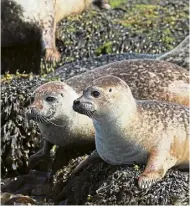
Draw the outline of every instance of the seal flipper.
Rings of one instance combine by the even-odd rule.
[[[40,160],[44,159],[49,158],[50,152],[50,151],[52,148],[53,144],[52,144],[46,140],[44,140],[44,144],[42,148],[36,153],[34,155],[30,156],[29,160],[29,164],[28,167],[30,171]]]
[[[152,150],[152,151],[148,160],[146,167],[144,171],[140,176],[138,180],[138,184],[141,189],[146,189],[150,187],[156,182],[162,179],[166,173],[168,169],[175,165],[175,164],[177,161],[178,160],[167,152],[166,152],[165,156],[162,149],[162,151]]]
[[[55,42],[56,22],[55,5],[56,1],[55,0],[53,1],[48,1],[45,3],[50,5],[44,8],[48,10],[44,12],[48,15],[44,18],[43,14],[41,17],[42,18],[41,21],[42,34],[41,39],[42,49],[45,53],[45,60],[49,62],[55,62],[59,61],[61,56],[56,47]]]
[[[97,151],[98,150],[94,150],[90,155],[77,166],[72,173],[72,176],[79,172],[80,171],[87,165],[97,159],[100,159],[100,157]]]

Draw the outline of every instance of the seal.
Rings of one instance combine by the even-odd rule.
[[[89,82],[91,82],[99,77],[111,74],[120,78],[124,80],[130,87],[135,98],[140,99],[150,99],[166,101],[186,105],[190,105],[189,97],[190,85],[189,72],[184,68],[174,64],[164,61],[157,60],[139,59],[135,59],[131,60],[124,60],[111,63],[94,69],[83,74],[77,75],[67,80],[66,83],[79,92],[83,89],[89,86]]]
[[[55,43],[56,37],[55,39],[56,24],[62,19],[66,17],[74,14],[78,14],[88,8],[93,4],[101,8],[109,9],[110,8],[109,4],[107,0],[39,0],[1,0],[2,11],[1,20],[2,25],[1,30],[1,46],[9,46],[22,43],[27,43],[31,41],[37,40],[41,38],[42,51],[44,52],[46,61],[59,61],[61,56],[56,47]]]
[[[182,103],[186,105],[189,103],[189,76],[187,70],[167,62],[148,60],[123,60],[125,61],[116,62],[97,68],[93,70],[69,79],[64,82],[54,81],[42,85],[34,91],[34,101],[28,108],[27,116],[38,123],[41,132],[44,139],[44,147],[35,154],[30,157],[29,162],[29,168],[33,168],[40,160],[48,157],[53,144],[63,147],[64,150],[70,151],[72,146],[79,154],[79,151],[89,151],[94,148],[94,130],[93,125],[90,119],[73,111],[72,108],[73,101],[80,96],[80,92],[86,87],[89,86],[89,83],[101,76],[104,76],[108,74],[113,74],[121,78],[129,84],[133,93],[135,94],[135,98],[140,99],[153,99],[171,101],[178,103]]]
[[[140,176],[138,180],[138,184],[140,188],[148,188],[154,183],[163,178],[169,168],[180,165],[184,166],[189,164],[189,107],[181,105],[158,101],[150,100],[135,100],[129,87],[124,81],[117,77],[109,75],[93,81],[92,85],[84,90],[82,96],[74,101],[73,108],[76,112],[86,115],[92,119],[95,130],[95,142],[97,152],[102,159],[108,163],[113,165],[132,164],[133,162],[146,163],[146,167],[144,171]]]
[[[72,109],[72,104],[75,98],[80,97],[73,89],[63,82],[56,81],[44,84],[35,90],[34,102],[30,105],[29,110],[27,114],[28,118],[33,120],[37,122],[42,135],[44,138],[44,147],[35,154],[30,157],[29,162],[29,168],[32,168],[40,159],[47,158],[51,149],[53,145],[61,146],[63,150],[75,150],[75,152],[85,151],[94,148],[94,131],[92,123],[89,118],[81,115],[76,114]],[[66,163],[67,163],[67,159],[62,161]]]

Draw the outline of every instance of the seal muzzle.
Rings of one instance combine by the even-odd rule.
[[[83,114],[87,115],[94,112],[95,110],[94,106],[91,102],[80,99],[82,98],[77,98],[79,99],[74,100],[73,105],[73,110],[81,114]]]

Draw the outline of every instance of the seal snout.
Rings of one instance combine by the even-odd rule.
[[[85,114],[94,112],[95,110],[93,105],[92,102],[88,101],[87,101],[81,97],[73,101],[73,110],[81,114]]]

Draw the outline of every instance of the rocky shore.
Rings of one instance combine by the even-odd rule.
[[[28,174],[27,167],[29,156],[33,154],[39,149],[41,142],[41,135],[35,123],[27,121],[25,117],[26,106],[30,103],[30,98],[35,88],[47,81],[56,79],[64,81],[69,78],[110,62],[126,59],[140,59],[144,58],[155,59],[177,46],[189,33],[189,23],[188,19],[189,11],[189,5],[187,0],[178,1],[176,0],[160,1],[151,0],[121,1],[112,1],[112,5],[113,9],[109,11],[87,11],[80,15],[68,18],[61,21],[57,29],[57,45],[62,55],[61,62],[53,65],[47,64],[41,59],[38,41],[28,45],[6,48],[2,48],[1,108],[1,131],[2,179],[3,187],[2,192],[7,192],[11,195],[3,193],[2,198],[4,204],[12,204],[18,200],[23,204],[28,202],[32,204],[53,204],[57,203],[66,204],[122,204],[135,205],[154,204],[152,205],[162,204],[166,205],[173,204],[189,205],[189,175],[188,171],[182,171],[175,169],[171,169],[163,180],[156,184],[149,190],[141,191],[137,185],[137,179],[144,166],[143,165],[119,166],[112,166],[99,161],[94,165],[90,165],[83,171],[71,179],[69,178],[72,171],[84,157],[80,157],[70,161],[69,165],[64,167],[55,174],[53,178],[49,178],[49,174],[51,166],[44,162],[36,167],[37,172],[32,172]],[[14,193],[29,195],[27,198],[18,196],[15,199]],[[55,199],[61,192],[64,187],[64,190],[60,200],[56,201]],[[15,187],[9,185],[10,181]],[[45,185],[42,189],[39,185]],[[14,183],[15,176],[17,178]]]

